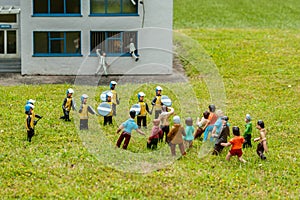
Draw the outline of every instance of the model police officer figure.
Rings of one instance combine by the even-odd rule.
[[[64,119],[66,121],[71,121],[69,115],[69,114],[71,110],[71,108],[76,111],[74,99],[73,101],[72,96],[74,92],[75,91],[71,88],[69,88],[66,93],[67,97],[64,100],[62,106],[64,116],[60,117],[60,119]]]

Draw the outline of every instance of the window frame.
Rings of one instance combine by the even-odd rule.
[[[108,7],[108,0],[104,0],[105,2],[105,13],[92,13],[92,3],[90,0],[90,12],[89,16],[102,17],[110,17],[127,16],[139,16],[138,9],[138,1],[135,6],[136,6],[136,12],[134,13],[122,13],[123,7],[123,1],[125,0],[118,0],[120,1],[121,9],[120,7],[121,12],[119,13],[107,13]]]
[[[124,33],[135,33],[135,43],[137,51],[138,53],[138,31],[90,31],[90,56],[97,56],[96,52],[93,52],[92,41],[92,34],[95,33],[101,33],[101,32],[105,34],[105,40],[104,38],[105,45],[104,43],[105,48],[100,50],[104,50],[106,54],[107,57],[131,57],[131,55],[129,51],[123,51],[119,52],[121,53],[114,53],[106,51],[106,49],[108,49],[109,44],[108,44],[110,40],[115,40],[119,39],[121,45],[123,45],[124,41]],[[119,32],[120,36],[118,37],[113,37],[115,36],[110,37],[107,35],[112,32]],[[121,46],[121,49],[123,50],[123,46]]]
[[[79,13],[66,13],[66,9],[67,5],[66,6],[67,0],[63,0],[64,8],[64,13],[51,13],[51,0],[47,0],[48,2],[48,13],[34,13],[35,7],[34,0],[32,0],[32,16],[35,17],[80,17],[82,16],[81,11],[82,13],[81,5],[82,7],[82,0],[79,0]]]
[[[32,48],[33,46],[32,52],[33,52],[32,56],[35,57],[80,57],[82,56],[81,49],[81,31],[34,31],[32,32],[33,44]],[[80,44],[79,42],[80,49],[78,53],[67,53],[67,39],[66,34],[68,33],[79,33]],[[34,34],[37,33],[46,33],[47,35],[47,36],[48,50],[47,48],[48,53],[36,53],[35,50],[35,41]],[[63,46],[64,52],[62,53],[51,53],[51,42],[54,41],[58,41],[61,40],[64,42],[64,48]],[[57,38],[59,37],[53,38],[51,38],[51,33],[63,33],[63,37]]]

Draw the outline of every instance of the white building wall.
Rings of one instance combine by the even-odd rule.
[[[90,56],[90,31],[119,31],[134,30],[138,31],[138,48],[140,59],[137,63],[130,57],[108,57],[107,60],[110,65],[108,72],[116,75],[123,74],[172,74],[172,62],[173,58],[172,49],[172,24],[173,0],[158,0],[144,1],[145,14],[144,19],[144,27],[142,27],[143,19],[143,5],[138,3],[139,16],[119,17],[89,17],[90,9],[88,0],[82,1],[81,17],[32,17],[32,1],[21,1],[21,14],[22,24],[21,28],[22,74],[65,75],[91,75],[95,74],[98,64],[98,57]],[[81,31],[81,49],[82,57],[33,57],[33,31]]]
[[[0,6],[20,6],[20,0],[0,0]]]

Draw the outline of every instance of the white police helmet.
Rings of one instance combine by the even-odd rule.
[[[81,97],[81,102],[83,102],[83,100],[88,98],[88,95],[87,94],[83,94]]]
[[[74,90],[71,88],[70,87],[67,91],[67,94],[72,93],[70,94],[74,94]]]
[[[156,87],[156,91],[160,90],[161,92],[163,90],[162,87],[158,86]]]
[[[144,94],[146,93],[140,92],[138,94],[138,99],[140,99],[140,97],[145,97],[146,95]]]
[[[33,106],[36,101],[32,99],[29,99],[27,102],[27,104],[32,104]]]

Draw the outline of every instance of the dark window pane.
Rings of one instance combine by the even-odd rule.
[[[108,32],[108,34],[107,34],[109,38],[120,38],[120,32]]]
[[[66,34],[66,53],[81,53],[81,45],[80,36],[80,32],[69,32],[67,33]]]
[[[0,31],[0,54],[4,54],[4,31]]]
[[[65,13],[64,10],[64,0],[51,0],[50,7],[50,12],[53,13]]]
[[[91,0],[91,13],[94,14],[99,13],[103,13],[101,14],[105,13],[105,0]]]
[[[108,1],[107,6],[107,13],[121,13],[121,5],[120,0],[110,0],[112,1]]]
[[[124,14],[137,13],[137,5],[133,5],[131,1],[132,0],[91,0],[91,13],[94,14]],[[137,2],[139,1],[135,0],[136,4],[138,4]]]
[[[53,39],[57,38],[58,39],[64,38],[64,33],[62,32],[51,32],[50,34],[50,38]]]
[[[37,13],[48,13],[48,0],[34,0],[33,3],[34,11],[32,12]]]
[[[72,54],[76,53],[80,54],[81,52],[80,32],[35,32],[34,35],[34,53],[36,54],[40,53],[57,54]]]
[[[34,35],[34,53],[48,53],[48,33],[46,32],[35,32]]]
[[[137,5],[133,5],[130,0],[123,0],[122,13],[135,13],[137,12],[137,8],[138,3],[136,3]]]
[[[105,32],[92,32],[91,37],[91,52],[94,53],[95,53],[97,48],[98,49],[104,50],[105,48]]]
[[[121,49],[120,47],[121,43],[120,40],[111,39],[107,41],[108,45],[107,45],[108,47],[106,51],[108,52],[106,53],[121,53]]]
[[[62,40],[51,40],[50,45],[51,45],[50,48],[50,53],[64,53],[64,41]]]
[[[16,31],[7,31],[7,54],[16,54]]]
[[[17,19],[16,14],[0,14],[0,22],[5,23],[16,23],[17,21]]]
[[[80,11],[80,0],[66,0],[66,13],[78,13],[79,15]]]

